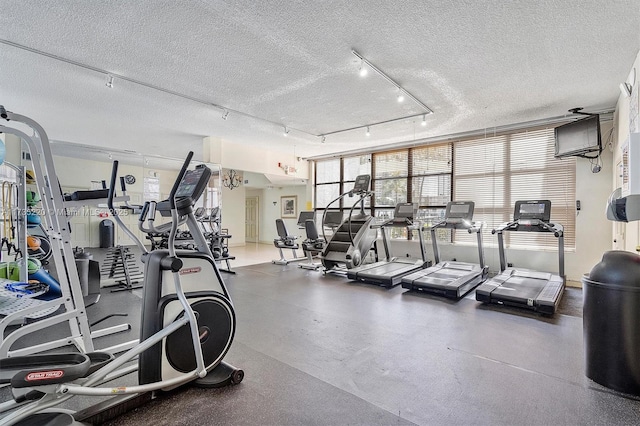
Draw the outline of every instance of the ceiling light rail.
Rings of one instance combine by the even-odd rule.
[[[404,95],[410,99],[426,111],[427,115],[433,113],[431,109],[400,85],[394,80],[368,60],[355,50],[352,50],[352,54],[359,58],[361,61],[360,71],[362,76],[363,63],[365,64],[374,71],[398,89],[399,93],[397,97],[398,102],[402,102],[404,99]]]
[[[420,114],[415,114],[387,120],[368,124],[329,132],[317,135],[322,138],[326,138],[326,136],[357,130],[362,129],[367,129],[367,132],[369,132],[369,128],[372,127],[390,123],[407,120],[418,117],[422,117],[426,126],[426,118],[424,118],[427,114],[425,113],[418,113]]]
[[[301,158],[304,160],[321,160],[325,159],[356,155],[378,151],[385,151],[445,142],[470,138],[485,136],[488,128],[439,136],[416,139],[389,144],[385,144],[383,147],[377,148],[369,146],[352,150]],[[553,126],[562,124],[579,119],[576,115],[565,115],[507,125],[491,127],[490,128],[494,135],[500,135],[517,131],[522,131],[547,126]],[[613,108],[594,112],[594,114],[599,114],[601,122],[613,121]],[[362,129],[368,126],[360,126],[355,128],[343,130],[344,131]],[[412,117],[422,116],[419,114]],[[340,133],[340,130],[333,133]]]
[[[262,122],[271,124],[277,127],[283,127],[283,123],[276,122],[216,104],[203,99],[198,98],[148,83],[116,73],[53,54],[0,38],[0,43],[35,54],[46,57],[91,71],[105,75],[107,79],[106,87],[113,88],[114,78],[151,89],[218,109],[223,113],[222,118],[226,120],[230,113],[261,121]],[[287,129],[315,137],[320,136],[300,129],[287,126]]]

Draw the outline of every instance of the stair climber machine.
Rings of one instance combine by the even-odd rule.
[[[434,255],[435,265],[402,277],[402,287],[407,289],[428,292],[442,295],[449,298],[459,299],[481,283],[486,280],[489,268],[485,265],[482,241],[482,223],[473,223],[474,201],[454,201],[447,204],[444,220],[432,226],[430,231]],[[479,264],[454,261],[440,261],[440,256],[436,233],[437,229],[449,229],[466,230],[470,233],[476,233],[479,260]]]
[[[476,288],[476,299],[480,302],[526,308],[543,314],[554,315],[563,294],[565,285],[564,264],[564,248],[563,225],[550,222],[551,204],[550,200],[527,200],[525,201],[516,201],[514,212],[514,221],[503,224],[491,232],[497,234],[498,240],[501,273]],[[558,239],[559,275],[551,273],[534,271],[525,269],[507,268],[503,237],[505,231],[545,232],[550,233]]]
[[[0,360],[0,383],[11,384],[14,400],[0,404],[0,412],[12,411],[0,420],[0,424],[10,425],[23,421],[29,424],[70,424],[74,421],[91,423],[105,420],[152,398],[154,391],[171,389],[187,383],[203,387],[217,387],[241,382],[244,372],[222,361],[232,343],[235,330],[235,314],[229,295],[193,213],[193,205],[207,185],[211,171],[205,166],[199,166],[194,170],[187,170],[193,154],[189,153],[167,200],[156,204],[147,202],[140,213],[140,221],[144,222],[152,211],[170,211],[172,219],[168,248],[148,252],[132,231],[126,228],[113,206],[118,161],[113,164],[108,204],[115,220],[143,252],[143,261],[145,265],[140,343],[117,358],[107,353],[62,353],[13,357]],[[57,413],[50,413],[49,409],[76,395],[114,397],[86,410],[74,413],[59,408]],[[174,243],[178,227],[186,223],[196,240],[198,251],[176,252]],[[138,370],[138,386],[99,387],[106,383],[128,375]],[[128,363],[137,357],[137,365]]]
[[[417,271],[429,266],[430,262],[426,260],[424,244],[423,238],[419,223],[414,223],[414,217],[418,207],[412,203],[398,203],[395,208],[393,218],[377,225],[372,225],[372,228],[381,230],[386,260],[380,261],[374,263],[366,264],[348,270],[347,277],[350,279],[372,284],[377,284],[385,287],[390,288],[401,283],[402,278],[406,275]],[[389,247],[387,236],[386,229],[392,227],[406,227],[410,233],[414,230],[418,231],[421,256],[421,260],[407,258],[391,257]]]
[[[326,224],[326,217],[329,207],[336,202],[340,201],[346,196],[352,197],[357,196],[356,202],[352,205],[347,218],[342,220],[340,225],[331,236],[320,256],[325,272],[345,272],[338,267],[343,265],[348,269],[359,266],[372,248],[377,238],[377,230],[370,228],[373,218],[364,212],[364,200],[373,194],[369,189],[370,175],[360,175],[356,177],[353,189],[341,195],[326,206],[322,222]],[[354,215],[354,208],[360,203],[360,212]],[[323,226],[323,237],[326,241],[326,234]]]

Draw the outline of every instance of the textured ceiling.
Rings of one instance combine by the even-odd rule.
[[[190,148],[201,154],[202,137],[211,136],[256,147],[283,150],[304,157],[468,131],[562,115],[571,107],[600,110],[613,108],[619,95],[618,84],[625,80],[640,47],[640,6],[636,0],[588,1],[583,0],[493,1],[468,0],[342,1],[138,1],[0,0],[0,39],[233,110],[224,121],[222,109],[117,78],[112,89],[105,87],[107,75],[0,42],[0,104],[38,120],[55,140],[182,157]],[[395,87],[372,72],[365,79],[358,76],[359,60],[350,52],[354,48],[434,111],[423,128],[420,117],[371,127],[371,137],[360,130],[327,136],[325,143],[309,134],[320,134],[421,113],[421,109],[409,100],[397,104]],[[294,129],[286,138],[280,124]]]

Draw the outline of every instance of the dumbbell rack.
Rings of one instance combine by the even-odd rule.
[[[142,284],[143,274],[138,264],[134,255],[128,247],[118,245],[109,249],[101,268],[101,275],[106,278],[115,280],[116,284],[118,288],[112,289],[111,292],[126,291],[142,288]]]

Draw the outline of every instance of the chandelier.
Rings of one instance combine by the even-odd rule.
[[[235,170],[231,169],[224,175],[223,180],[223,186],[228,188],[231,190],[240,186],[242,182],[242,178]]]

